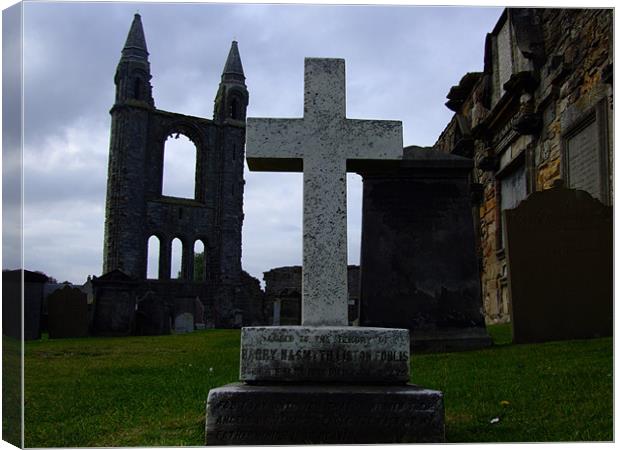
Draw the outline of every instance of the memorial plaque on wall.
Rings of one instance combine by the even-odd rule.
[[[601,167],[600,154],[598,146],[598,128],[596,119],[591,122],[566,138],[567,177],[570,188],[585,190],[594,197],[600,200],[604,200],[601,185]]]

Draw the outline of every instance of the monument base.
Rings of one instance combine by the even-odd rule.
[[[349,444],[426,443],[445,442],[443,394],[438,391],[426,389],[413,385],[392,386],[319,384],[297,385],[251,385],[236,383],[210,390],[207,402],[206,445],[274,445]]]

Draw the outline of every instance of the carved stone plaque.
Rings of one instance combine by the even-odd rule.
[[[603,200],[601,185],[601,167],[600,154],[598,146],[598,129],[596,120],[594,120],[567,138],[566,143],[566,151],[569,187],[586,191],[599,200]]]
[[[242,343],[240,367],[240,381],[316,381],[402,383],[409,381],[409,331],[404,329],[371,328],[365,327],[247,327],[242,329]]]

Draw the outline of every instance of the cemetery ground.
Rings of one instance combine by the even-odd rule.
[[[208,390],[238,380],[240,330],[204,330],[188,334],[149,337],[91,338],[30,341],[26,343],[25,376],[25,444],[29,447],[148,446],[204,445],[205,404]],[[445,392],[446,441],[453,442],[612,441],[613,437],[613,338],[555,342],[532,345],[512,345],[509,324],[488,327],[496,345],[491,348],[477,351],[436,354],[413,354],[411,360],[411,382]]]

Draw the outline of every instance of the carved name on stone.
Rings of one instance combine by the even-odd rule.
[[[243,328],[242,333],[240,381],[325,381],[378,382],[382,383],[397,382],[407,382],[409,378],[409,330],[399,329],[352,327],[292,327],[259,327]]]

